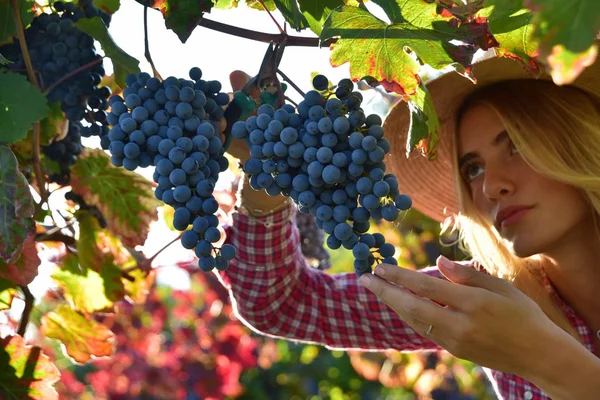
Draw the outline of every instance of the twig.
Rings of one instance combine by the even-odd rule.
[[[36,76],[34,72],[29,52],[27,46],[24,31],[24,29],[20,13],[19,0],[10,0],[11,5],[13,12],[13,18],[15,22],[16,26],[17,36],[19,40],[19,43],[23,57],[27,70],[28,75],[30,83],[39,88],[40,87]]]
[[[20,286],[21,289],[24,295],[25,306],[22,314],[21,319],[17,333],[17,334],[24,337],[27,326],[29,322],[31,312],[33,308],[35,299],[27,286]]]
[[[298,105],[298,104],[290,98],[286,96],[285,95],[285,99],[289,102],[293,104],[297,109]]]
[[[74,224],[76,220],[74,219],[70,221],[68,221],[66,225],[62,227],[56,226],[53,227],[47,231],[36,236],[36,241],[51,241],[46,238],[52,237],[52,235],[60,231],[69,227]]]
[[[266,6],[263,0],[258,0],[258,1],[261,5],[263,8],[271,18],[277,27],[280,33],[282,34],[286,34],[285,30],[283,30],[268,8]]]
[[[40,157],[40,123],[39,121],[33,124],[33,167],[38,185],[40,193],[41,200],[41,204],[48,203],[48,193],[46,192],[45,176],[42,170],[41,162]],[[49,203],[48,205],[48,210],[50,210]]]
[[[76,241],[74,237],[70,236],[64,234],[59,232],[56,232],[51,234],[43,233],[36,235],[35,240],[37,242],[52,241],[56,241],[64,243],[68,247],[76,247]]]
[[[153,255],[145,260],[142,260],[145,264],[150,265],[157,256],[166,249],[181,238],[183,232],[182,232],[175,238],[165,245],[160,249]],[[126,274],[140,268],[140,267],[142,263],[138,261],[137,265],[123,270],[121,272]]]
[[[44,90],[44,94],[48,94],[49,93],[59,85],[73,76],[79,73],[84,70],[89,68],[98,63],[102,62],[104,57],[100,57],[95,60],[88,63],[70,72],[62,77],[51,85],[46,89]]]
[[[148,21],[147,20],[148,6],[144,6],[144,36],[145,54],[146,60],[149,62],[153,72],[153,76],[158,79],[163,80],[157,69],[156,69],[150,53],[149,46]]]
[[[337,41],[337,39],[329,39],[320,43],[318,37],[313,38],[309,37],[291,36],[286,33],[272,34],[247,29],[229,25],[203,17],[200,21],[198,25],[213,30],[232,35],[247,39],[268,43],[272,42],[277,43],[281,43],[286,37],[287,39],[286,46],[295,46],[314,47],[327,46]]]
[[[277,69],[277,73],[279,73],[287,83],[289,83],[303,98],[305,95],[305,94],[294,82],[279,69]]]

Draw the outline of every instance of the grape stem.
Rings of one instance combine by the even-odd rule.
[[[271,18],[277,27],[280,33],[286,35],[286,31],[283,29],[281,27],[270,11],[266,6],[263,0],[258,0],[258,1],[261,5],[263,8]]]
[[[279,69],[278,68],[276,72],[280,74],[283,78],[285,82],[289,83],[302,97],[305,97],[305,93],[287,76]]]
[[[136,265],[122,270],[122,274],[127,274],[138,269],[142,269],[142,265],[144,264],[148,266],[151,264],[158,255],[170,246],[177,241],[181,239],[183,232],[180,233],[180,234],[168,243],[166,244],[149,258],[142,259],[142,262],[138,262]]]
[[[24,33],[24,29],[21,17],[19,5],[19,0],[10,0],[11,5],[13,12],[13,18],[15,22],[16,26],[16,31],[24,61],[26,66],[29,79],[30,83],[39,88],[40,87],[32,65],[31,59],[28,50]]]
[[[100,57],[95,60],[88,63],[70,72],[59,79],[51,85],[43,91],[44,95],[46,95],[56,88],[59,85],[73,76],[103,61],[104,57]]]
[[[15,22],[18,40],[26,67],[28,76],[30,83],[40,89],[39,83],[35,74],[26,42],[23,25],[20,12],[19,1],[17,0],[10,0],[13,13],[13,18]],[[39,121],[33,124],[33,166],[42,204],[48,202],[48,195],[45,186],[45,178],[41,168],[40,157],[40,123]]]
[[[309,37],[291,36],[284,32],[285,33],[272,34],[233,26],[219,22],[203,17],[200,21],[198,25],[209,29],[228,34],[247,39],[268,43],[272,42],[276,43],[280,43],[287,38],[286,46],[318,47],[323,46],[328,46],[338,40],[336,39],[330,39],[320,42],[318,37]]]
[[[163,80],[160,74],[156,68],[152,59],[149,48],[149,41],[148,24],[147,20],[148,6],[144,6],[144,38],[145,52],[144,54],[146,59],[149,63],[152,69],[154,77],[162,81]]]
[[[26,329],[29,322],[31,312],[33,308],[34,304],[34,297],[27,286],[19,286],[24,295],[25,306],[22,314],[17,333],[18,335],[23,336],[25,335]]]

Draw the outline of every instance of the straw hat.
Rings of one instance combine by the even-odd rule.
[[[521,62],[493,55],[473,64],[473,74],[477,80],[476,85],[469,79],[455,72],[449,72],[427,82],[426,86],[431,94],[440,123],[440,138],[438,156],[435,161],[430,161],[416,150],[407,158],[401,155],[396,155],[394,171],[400,183],[400,190],[410,196],[413,201],[413,208],[434,219],[441,222],[447,217],[457,213],[459,209],[452,168],[451,150],[455,127],[455,114],[467,96],[477,89],[497,82],[518,79],[538,79],[551,80],[550,76],[545,73],[536,78],[526,71]],[[407,103],[400,101],[390,109],[383,126],[387,137],[400,137],[400,143],[406,143],[410,122],[410,117]],[[586,68],[572,85],[591,93],[600,94],[600,62],[596,62],[591,66]]]

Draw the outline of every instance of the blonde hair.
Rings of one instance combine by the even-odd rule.
[[[467,109],[477,104],[486,105],[496,112],[501,119],[510,138],[523,158],[537,173],[578,188],[590,203],[590,208],[600,215],[600,99],[576,88],[567,86],[560,87],[548,81],[538,80],[514,80],[488,86],[477,90],[462,105],[457,115],[457,125]],[[582,341],[578,333],[545,289],[540,272],[542,257],[538,255],[525,258],[520,258],[513,254],[495,229],[476,209],[472,201],[469,188],[458,172],[457,140],[453,142],[453,158],[456,187],[459,199],[460,213],[453,217],[454,226],[460,233],[461,247],[465,250],[492,275],[507,280],[537,303],[551,320],[576,339]]]

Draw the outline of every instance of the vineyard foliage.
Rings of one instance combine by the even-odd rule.
[[[484,398],[486,391],[473,365],[459,361],[431,356],[402,354],[332,353],[318,347],[298,345],[256,336],[235,318],[227,294],[213,275],[199,270],[196,262],[178,262],[193,282],[190,291],[171,291],[156,284],[155,257],[138,251],[161,214],[173,225],[173,209],[155,198],[156,184],[137,173],[111,164],[108,114],[115,102],[111,99],[127,90],[127,77],[140,74],[139,61],[120,48],[109,32],[111,17],[120,10],[120,0],[90,0],[46,2],[27,0],[0,0],[0,329],[0,399],[30,399],[84,398],[266,398],[266,394],[278,393],[285,398],[335,392],[353,399],[402,394],[429,394],[457,387],[474,398]],[[566,7],[563,0],[323,0],[245,0],[249,7],[267,12],[286,23],[288,31],[272,37],[275,42],[329,47],[331,66],[349,65],[351,80],[395,94],[412,104],[412,121],[407,146],[435,160],[439,137],[439,122],[421,74],[424,63],[437,70],[454,70],[471,80],[471,62],[476,51],[487,50],[519,60],[533,75],[546,68],[558,84],[569,84],[596,58],[598,49],[595,40],[600,27],[600,3],[595,0],[579,0]],[[374,224],[371,230],[381,232],[397,250],[399,266],[415,269],[430,264],[440,252],[458,250],[438,247],[437,224],[410,210],[398,224]],[[184,44],[198,26],[244,36],[243,27],[211,22],[211,9],[227,10],[239,6],[239,0],[136,0],[145,7],[144,12],[161,12],[166,25]],[[29,287],[44,262],[52,264],[52,289],[42,298],[34,299]],[[344,249],[329,252],[330,273],[348,272],[352,254]],[[231,189],[213,193],[220,203],[219,224],[235,201],[235,184]],[[99,136],[103,149],[87,148],[81,144],[81,137]],[[294,32],[312,30],[313,38],[294,37]],[[114,73],[107,76],[102,60],[110,60]],[[154,77],[165,83],[146,52]],[[386,18],[372,14],[373,6],[380,7]],[[235,171],[234,158],[228,157],[230,169]],[[216,108],[212,115],[223,117],[223,111]],[[56,209],[56,197],[65,198]]]

